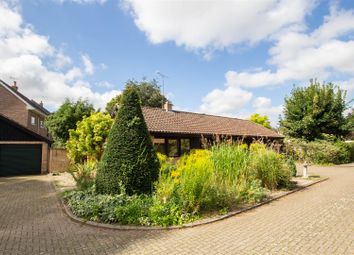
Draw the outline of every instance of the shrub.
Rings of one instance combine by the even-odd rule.
[[[189,155],[184,155],[177,163],[163,155],[158,155],[161,167],[159,178],[155,185],[156,189],[154,195],[128,195],[123,188],[119,195],[109,194],[97,194],[93,188],[82,191],[76,191],[66,194],[65,199],[75,215],[91,220],[106,222],[116,222],[122,224],[157,225],[167,226],[186,223],[198,218],[202,213],[219,211],[224,213],[237,206],[239,202],[246,203],[260,202],[266,195],[269,187],[271,189],[287,185],[290,178],[290,171],[287,165],[285,158],[261,145],[256,145],[250,150],[238,145],[218,144],[210,150],[192,150]]]
[[[251,166],[257,179],[261,181],[263,187],[270,189],[275,189],[279,187],[286,186],[289,184],[291,175],[290,171],[281,155],[269,149],[259,149],[251,152]]]
[[[124,188],[128,194],[151,193],[153,188],[153,182],[158,179],[159,169],[159,163],[141,110],[138,94],[133,87],[127,87],[123,93],[122,104],[118,111],[117,115],[110,133],[107,140],[107,144],[99,166],[96,181],[96,189],[98,193],[115,194],[120,194]]]
[[[286,162],[289,169],[291,173],[291,176],[296,177],[297,173],[297,170],[295,161],[293,157],[291,156],[289,157],[288,157]]]
[[[312,163],[317,164],[339,164],[348,163],[352,161],[353,148],[354,146],[344,142],[340,141],[336,141],[318,140],[311,142],[307,142],[296,139],[285,140],[285,146],[287,154],[292,156],[296,159],[304,161],[305,160]]]
[[[93,113],[88,117],[84,117],[83,120],[78,122],[76,129],[69,129],[69,139],[66,143],[66,147],[68,152],[68,155],[71,160],[76,163],[85,161],[89,159],[94,160],[100,160],[101,156],[103,152],[103,146],[105,142],[111,128],[113,122],[110,116],[101,112]]]
[[[248,174],[247,168],[249,164],[249,154],[248,150],[243,146],[222,144],[212,147],[212,159],[214,166],[217,170],[220,177],[225,178],[232,180],[237,180],[241,178],[247,178],[247,172]]]
[[[79,190],[84,190],[93,186],[95,182],[95,178],[97,169],[97,161],[88,161],[82,164],[78,163],[77,163],[71,166],[69,170],[70,175],[71,174],[75,181]]]
[[[291,174],[290,169],[282,156],[260,144],[252,146],[250,151],[239,145],[235,145],[219,144],[212,147],[211,150],[193,150],[189,155],[185,155],[178,161],[174,170],[170,171],[162,171],[157,185],[156,194],[160,201],[166,202],[173,198],[181,201],[183,209],[193,215],[205,210],[217,210],[225,208],[230,208],[241,201],[248,202],[261,200],[264,196],[266,192],[266,188],[273,189],[280,187],[287,186],[290,181]],[[163,161],[162,165],[166,165],[166,157]]]

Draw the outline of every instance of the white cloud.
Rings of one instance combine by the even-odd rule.
[[[64,54],[61,51],[57,53],[55,59],[53,63],[53,65],[55,68],[60,70],[61,69],[68,65],[72,64],[72,61],[70,57]]]
[[[90,56],[89,58],[88,54],[82,54],[81,57],[84,67],[85,72],[90,75],[92,75],[94,72],[94,66],[92,62],[91,61]]]
[[[318,78],[322,80],[328,79],[333,75],[337,74],[354,75],[354,40],[348,39],[343,39],[342,37],[351,33],[354,31],[354,10],[337,10],[333,5],[329,16],[325,17],[324,22],[320,27],[311,33],[289,31],[285,31],[275,39],[275,45],[269,50],[270,56],[269,63],[275,67],[273,72],[271,69],[252,72],[243,72],[229,71],[227,74],[227,81],[230,86],[234,86],[250,88],[279,85],[289,81],[303,81],[312,78]]]
[[[272,103],[272,100],[270,98],[264,97],[257,97],[253,102],[253,107],[257,109],[266,108],[267,108],[271,107]]]
[[[294,29],[284,30],[272,36],[274,44],[269,50],[270,58],[268,61],[272,68],[250,71],[229,71],[225,73],[226,87],[224,90],[213,90],[205,97],[209,100],[207,105],[222,105],[222,107],[214,107],[214,113],[223,113],[225,108],[230,112],[234,111],[245,112],[244,109],[231,100],[222,100],[230,95],[226,92],[236,89],[246,92],[255,88],[271,86],[280,86],[287,83],[294,82],[303,84],[311,78],[317,78],[320,80],[333,81],[343,89],[348,90],[348,98],[350,99],[354,91],[354,40],[351,39],[354,31],[354,10],[338,10],[336,6],[331,6],[330,14],[324,18],[323,24],[313,31],[307,33],[304,31]],[[254,110],[259,113],[269,115],[274,123],[278,116],[282,111],[282,106],[273,106],[270,98],[259,97],[254,100],[253,105]],[[348,77],[348,79],[336,81],[337,77]],[[205,110],[205,99],[203,99],[202,105]],[[239,100],[240,97],[234,97],[234,100]]]
[[[233,115],[237,114],[237,111],[241,109],[250,101],[252,97],[252,93],[238,88],[232,87],[228,87],[224,90],[216,89],[207,94],[202,100],[202,104],[200,108],[201,111],[213,114],[229,115]]]
[[[108,1],[106,0],[55,0],[60,3],[69,2],[80,4],[84,5],[85,4],[100,4],[102,5]]]
[[[24,24],[18,10],[18,6],[9,5],[5,2],[0,2],[0,78],[6,82],[12,83],[12,79],[18,80],[19,91],[23,93],[27,96],[37,101],[43,101],[46,107],[53,109],[57,108],[66,98],[76,99],[80,98],[87,99],[95,104],[95,106],[103,108],[105,103],[112,97],[121,92],[113,90],[103,93],[94,92],[88,83],[84,79],[81,69],[75,66],[71,66],[67,72],[61,72],[57,70],[51,70],[46,63],[58,63],[57,69],[61,66],[70,64],[71,59],[62,52],[51,45],[48,37],[35,33],[32,27],[28,24]],[[88,68],[89,73],[92,69]]]
[[[109,89],[114,87],[114,85],[107,81],[101,81],[97,83],[97,86],[100,87]]]
[[[76,67],[71,68],[68,72],[67,70],[67,73],[65,75],[66,82],[67,81],[72,81],[83,77],[83,75],[80,68]]]
[[[259,113],[259,114],[268,116],[270,120],[272,126],[275,127],[277,126],[279,118],[279,115],[282,114],[283,109],[282,105],[277,106],[273,106],[272,101],[270,98],[264,97],[257,97],[253,102],[252,107],[253,105],[254,111],[255,113]]]
[[[214,50],[221,50],[240,43],[255,43],[268,38],[283,29],[290,26],[294,26],[302,28],[304,17],[312,10],[315,0],[257,0],[251,1],[225,0],[214,1],[198,0],[191,1],[131,0],[123,0],[123,6],[134,18],[135,23],[139,29],[145,33],[149,41],[155,44],[173,41],[178,45],[194,50],[201,50],[209,59],[210,53]]]

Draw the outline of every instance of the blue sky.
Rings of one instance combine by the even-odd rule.
[[[34,0],[30,1],[0,0],[0,69],[0,78],[8,82],[16,79],[22,92],[38,101],[42,100],[49,109],[55,110],[65,98],[86,98],[102,108],[109,99],[121,91],[127,79],[157,78],[156,70],[168,76],[165,80],[165,92],[177,109],[246,118],[254,112],[270,115],[274,126],[282,109],[284,97],[289,94],[293,85],[305,85],[310,78],[335,82],[344,89],[348,90],[348,100],[353,97],[354,83],[354,1],[269,0],[241,1],[205,1],[110,0]]]

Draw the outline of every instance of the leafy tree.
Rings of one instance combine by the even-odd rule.
[[[296,138],[301,138],[310,141],[323,138],[323,136],[332,135],[336,136],[338,138],[346,135],[349,131],[347,120],[343,114],[347,107],[345,100],[346,92],[342,90],[337,86],[331,83],[321,84],[315,80],[310,80],[310,85],[307,87],[294,87],[291,93],[290,97],[285,98],[284,115],[284,119],[280,119],[280,128],[285,135]]]
[[[134,87],[140,97],[142,106],[159,107],[161,107],[167,100],[165,96],[161,94],[160,89],[158,85],[156,80],[147,81],[145,80],[138,82],[134,80],[129,80],[126,84],[126,86]],[[112,115],[113,116],[122,102],[122,94],[120,94],[115,97],[109,102],[107,103],[106,107],[106,111]]]
[[[60,146],[64,146],[66,142],[69,138],[69,129],[76,129],[76,123],[84,118],[84,116],[89,116],[94,109],[92,104],[90,104],[85,100],[79,100],[75,102],[66,99],[64,103],[60,107],[58,110],[48,117],[45,124],[48,129],[48,131],[53,138],[56,144]]]
[[[354,108],[352,108],[350,113],[348,114],[347,119],[349,128],[351,132],[354,132]]]
[[[100,193],[117,194],[125,191],[129,194],[152,193],[153,182],[157,180],[159,169],[159,164],[141,109],[139,95],[135,86],[127,86],[123,93],[122,98],[121,105],[118,110],[115,120],[107,140],[106,148],[104,152],[97,172],[96,185],[96,191]]]
[[[101,112],[93,113],[88,117],[84,117],[83,120],[77,123],[77,128],[69,130],[69,139],[66,143],[66,147],[68,152],[68,155],[73,162],[77,163],[86,161],[87,159],[100,160],[101,156],[103,152],[103,146],[105,142],[111,128],[113,121],[109,114],[105,114]]]
[[[271,129],[270,121],[269,120],[268,116],[264,115],[261,115],[257,113],[255,113],[250,116],[250,120],[255,123],[259,124],[267,128]]]

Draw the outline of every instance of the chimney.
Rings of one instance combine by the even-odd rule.
[[[13,81],[12,89],[16,91],[18,90],[17,82],[15,81]]]
[[[39,105],[43,107],[43,102],[41,100],[39,104],[41,104]]]
[[[164,104],[163,109],[166,111],[172,111],[173,104],[169,101],[167,100]]]

